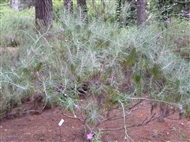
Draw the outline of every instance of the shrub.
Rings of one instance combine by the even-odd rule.
[[[25,31],[29,36],[23,36],[23,40],[20,33],[15,39],[20,45],[19,51],[14,55],[10,53],[2,54],[1,59],[1,63],[2,67],[0,76],[2,85],[1,94],[1,100],[0,104],[3,111],[14,106],[14,104],[22,103],[21,98],[25,96],[29,97],[35,94],[43,94],[45,103],[59,104],[64,108],[73,112],[73,117],[82,121],[89,133],[96,133],[97,127],[101,123],[110,119],[109,115],[110,111],[117,108],[119,111],[117,116],[126,119],[128,115],[125,113],[133,103],[138,103],[137,100],[146,100],[154,102],[163,102],[169,105],[180,106],[184,106],[184,113],[189,114],[189,81],[190,77],[189,64],[188,60],[183,59],[184,56],[175,51],[182,46],[188,51],[188,38],[179,47],[176,43],[176,40],[183,36],[189,37],[189,33],[181,33],[180,37],[177,31],[181,31],[187,28],[187,22],[183,22],[177,25],[174,20],[169,24],[167,29],[159,29],[156,23],[150,24],[144,29],[139,29],[135,27],[125,28],[119,28],[118,23],[103,22],[100,20],[95,20],[86,25],[76,18],[75,19],[71,16],[62,14],[58,23],[54,23],[54,29],[43,34],[33,31],[29,32],[24,26],[27,26],[22,17],[13,18],[7,17],[12,24],[16,21],[22,25],[9,28],[3,33],[8,35],[16,29],[15,34],[19,31]],[[77,105],[81,108],[80,112],[84,119],[75,114]],[[79,98],[83,98],[84,102],[80,102]],[[127,128],[124,122],[123,129]],[[6,41],[1,44],[8,45]],[[152,114],[151,121],[154,116]],[[140,125],[145,125],[145,122]]]

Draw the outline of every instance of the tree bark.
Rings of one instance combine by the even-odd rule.
[[[12,9],[17,10],[15,11],[19,11],[19,0],[12,0],[12,6],[11,4]]]
[[[64,0],[64,7],[66,12],[69,13],[67,12],[73,13],[73,4],[72,0]]]
[[[88,22],[88,18],[87,14],[88,10],[87,7],[86,0],[77,0],[77,4],[79,8],[79,13],[78,11],[79,15],[79,18],[80,16],[81,20],[87,23]]]
[[[144,26],[146,19],[146,0],[137,0],[137,25],[138,27],[143,26],[144,28],[145,24]]]
[[[36,0],[35,5],[35,18],[36,26],[37,30],[47,30],[47,29],[52,27],[52,10],[53,12],[52,4],[52,0]]]

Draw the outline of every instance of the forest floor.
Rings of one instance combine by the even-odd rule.
[[[33,113],[29,113],[24,115],[21,113],[24,107],[26,111],[26,109],[31,107],[31,103],[26,103],[21,106],[16,107],[10,112],[7,115],[6,119],[1,120],[0,125],[0,142],[38,142],[42,141],[47,142],[87,142],[84,125],[80,121],[76,119],[69,118],[62,114],[62,107],[54,107],[50,109],[44,109],[42,113],[38,114]],[[155,120],[143,126],[128,128],[127,131],[128,136],[135,142],[190,142],[190,123],[187,119],[183,118],[179,120],[172,120],[171,118],[178,119],[179,117],[177,112],[171,116],[163,122]],[[131,113],[129,118],[126,120],[128,125],[143,121],[147,116],[150,116],[150,105],[146,105],[146,107],[141,107],[141,109],[137,109]],[[124,130],[117,130],[115,131],[102,131],[102,135],[101,142],[124,142]],[[122,119],[104,123],[99,128],[117,128],[123,125],[123,119]],[[58,126],[58,124],[61,119],[65,120],[62,126]]]

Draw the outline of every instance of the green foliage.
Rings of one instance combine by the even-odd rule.
[[[1,0],[0,3],[1,6],[4,6],[8,4],[9,2],[10,4],[10,0]]]
[[[137,53],[136,54],[136,50],[134,47],[130,52],[127,58],[125,65],[129,66],[133,66],[135,62]]]
[[[151,73],[155,79],[159,79],[162,74],[161,75],[162,71],[161,73],[161,68],[158,66],[160,65],[154,64],[153,68],[151,69]]]
[[[23,9],[32,8],[30,7],[35,6],[35,0],[19,0],[19,10],[25,10]]]
[[[2,15],[4,15],[4,16],[1,17],[0,24],[2,25],[0,28],[1,34],[0,41],[0,45],[3,46],[20,46],[18,45],[24,46],[24,44],[26,44],[33,43],[34,37],[33,37],[35,32],[34,30],[35,28],[33,22],[34,24],[34,20],[31,18],[34,17],[34,10],[31,9],[27,10],[21,12],[13,11],[9,8],[3,8],[2,11]],[[5,13],[9,13],[7,14],[5,15]]]
[[[63,5],[64,7],[63,2],[62,0],[54,0],[52,1],[53,5],[53,19],[57,21],[60,17],[59,16],[60,11],[63,11],[64,8]]]
[[[170,21],[169,17],[170,18],[175,17],[175,18],[179,18],[188,20],[188,15],[187,15],[190,9],[189,10],[190,4],[190,2],[185,0],[178,1],[172,0],[151,0],[149,5],[150,13],[156,15],[156,16],[159,21],[159,26],[162,26],[167,27],[167,23],[166,20]]]
[[[43,94],[45,97],[43,101],[58,104],[71,111],[75,114],[75,106],[79,105],[85,118],[85,125],[90,126],[94,125],[94,129],[90,131],[95,132],[97,128],[96,125],[103,121],[109,114],[110,109],[121,108],[121,101],[127,110],[133,98],[139,99],[139,98],[153,99],[157,101],[162,101],[170,103],[181,104],[188,107],[186,113],[189,114],[189,84],[190,76],[188,55],[189,51],[189,33],[181,30],[190,30],[186,21],[182,22],[178,19],[172,19],[167,29],[161,30],[157,27],[157,23],[147,25],[146,29],[139,29],[135,27],[120,28],[118,23],[105,22],[101,19],[91,20],[87,26],[78,19],[70,15],[61,14],[54,25],[53,29],[42,34],[36,32],[33,19],[32,14],[26,19],[27,12],[34,12],[30,11],[15,12],[15,15],[2,15],[1,22],[6,23],[2,29],[1,45],[5,51],[1,53],[0,60],[2,67],[0,71],[0,80],[2,85],[0,97],[1,99],[0,103],[2,111],[10,109],[16,104],[22,103],[21,98],[31,96],[35,93]],[[12,40],[16,42],[20,49],[15,53],[11,53],[6,46],[12,46]],[[181,53],[183,48],[183,53],[187,51],[185,57]],[[179,40],[180,37],[184,37],[183,41]],[[13,39],[8,38],[12,35]],[[84,102],[80,102],[81,98]],[[157,38],[161,36],[164,38]]]
[[[116,1],[98,1],[94,0],[96,1],[87,1],[88,12],[88,16],[90,20],[99,19],[103,20],[104,21],[113,21],[111,22],[115,21],[116,17]]]
[[[100,128],[98,131],[96,131],[94,135],[95,135],[95,136],[92,141],[93,142],[101,142],[101,137],[102,133]]]

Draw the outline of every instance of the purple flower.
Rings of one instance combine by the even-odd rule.
[[[65,29],[63,28],[60,30],[64,32]]]
[[[182,37],[178,38],[181,40],[184,40],[184,38]]]
[[[87,139],[90,140],[93,138],[93,134],[92,133],[88,133],[90,134],[87,134]]]
[[[161,35],[157,35],[159,36],[156,38],[161,39],[163,38]]]
[[[10,34],[9,39],[13,39],[13,36],[11,35]]]
[[[76,104],[75,109],[79,109],[79,105],[77,105]]]
[[[181,104],[179,107],[180,111],[184,110],[183,109],[183,106]]]
[[[188,13],[187,16],[190,17],[190,13]]]
[[[170,19],[169,18],[166,20],[166,24],[169,24],[170,23]]]
[[[182,30],[183,33],[185,33],[185,30]]]

